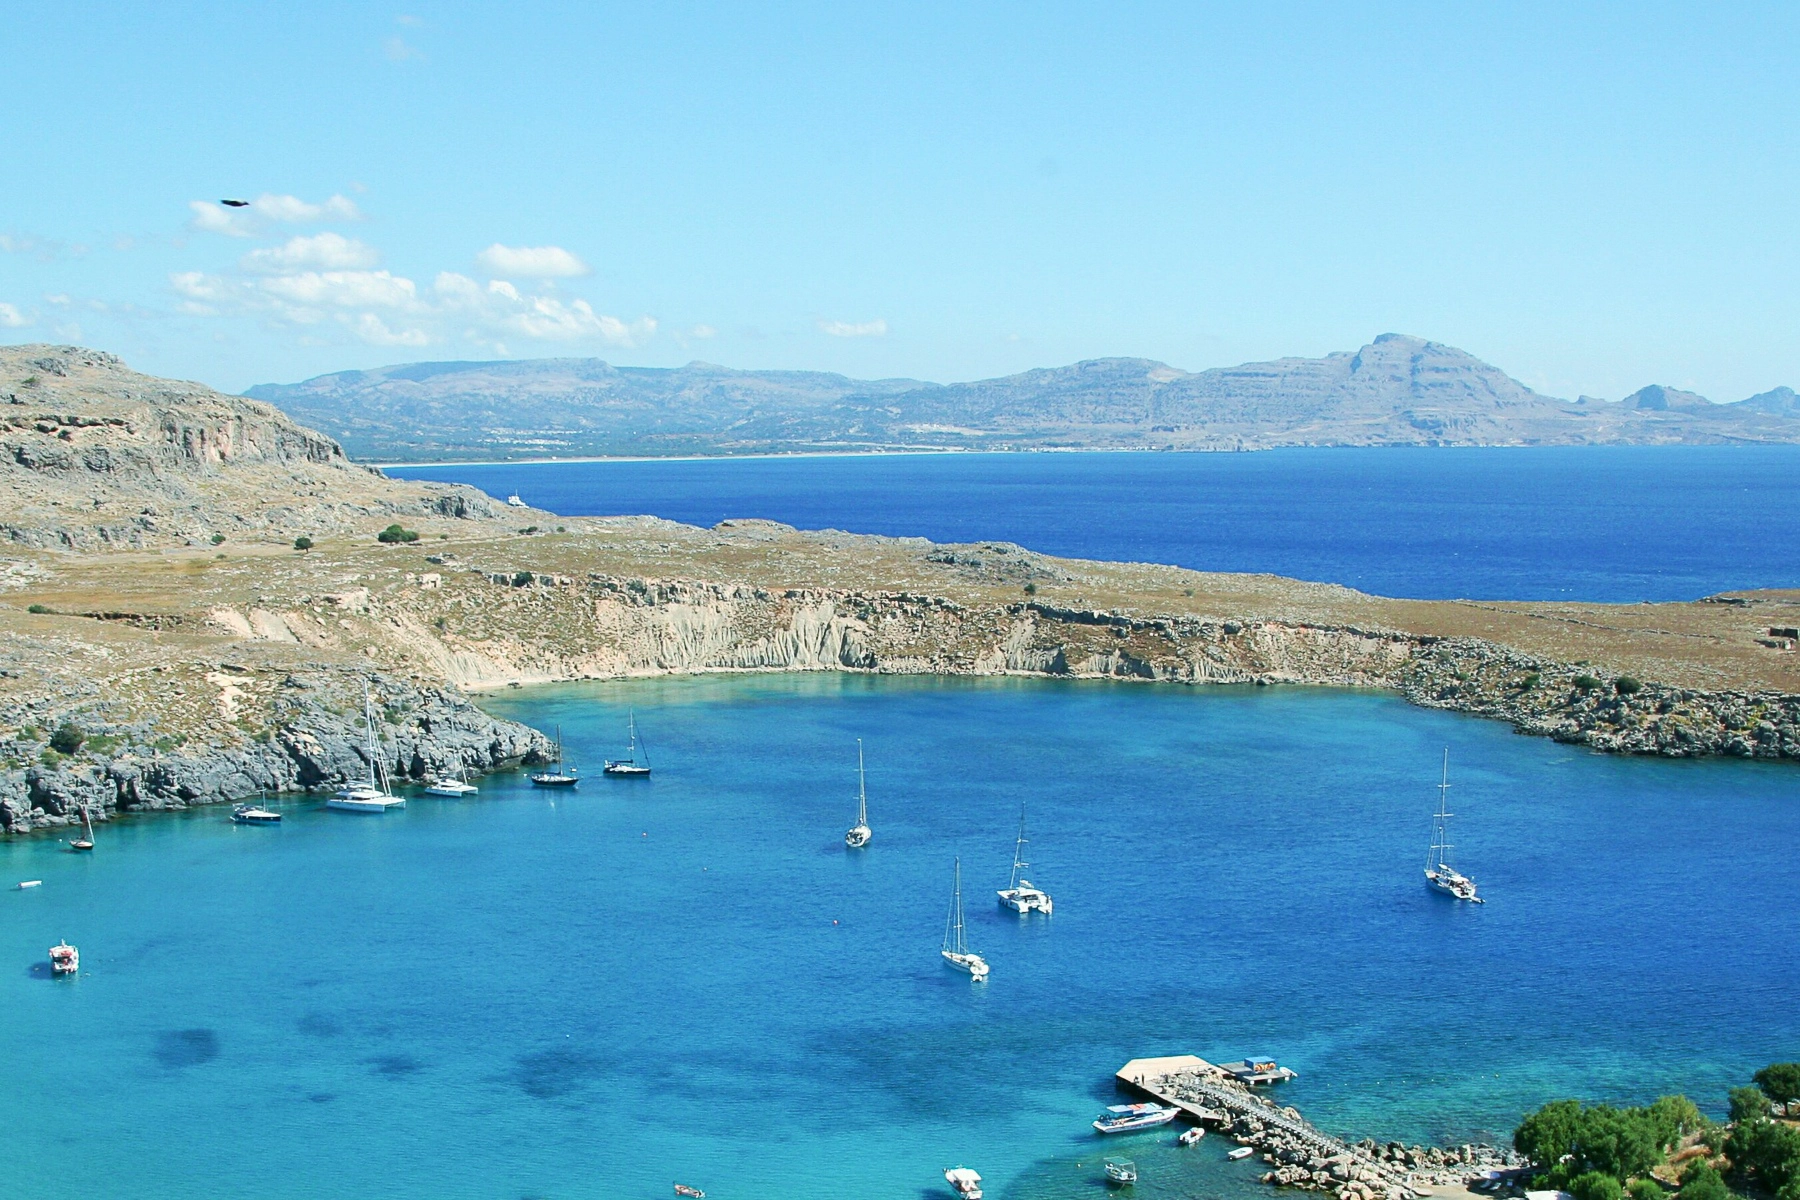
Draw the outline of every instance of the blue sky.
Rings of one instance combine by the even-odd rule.
[[[1796,317],[1800,7],[1769,5],[690,5],[61,5],[11,4],[0,22],[8,52],[0,125],[9,168],[0,201],[0,339],[76,341],[116,351],[138,368],[228,387],[413,359],[596,355],[621,364],[674,365],[688,360],[959,380],[1108,355],[1146,355],[1190,369],[1354,347],[1387,330],[1458,344],[1551,394],[1618,396],[1655,381],[1729,400],[1800,378]],[[257,201],[230,217],[219,197]]]

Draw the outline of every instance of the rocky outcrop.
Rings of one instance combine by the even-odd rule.
[[[89,745],[74,756],[0,772],[0,832],[12,834],[78,822],[84,805],[95,822],[120,813],[174,809],[232,801],[260,793],[332,788],[369,774],[368,734],[361,719],[363,674],[340,668],[290,672],[277,682],[267,725],[235,743],[160,745],[146,728],[105,727],[87,721]],[[439,772],[462,769],[472,774],[545,759],[550,745],[543,735],[516,723],[492,717],[458,694],[378,674],[370,681],[380,720],[381,767],[397,782],[417,781]],[[58,718],[45,713],[46,725]]]

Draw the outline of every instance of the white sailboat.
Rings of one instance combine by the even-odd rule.
[[[384,812],[390,808],[405,807],[405,797],[393,795],[385,766],[381,754],[371,694],[365,682],[365,721],[368,736],[367,747],[369,778],[365,781],[348,784],[327,800],[327,808],[357,812]]]
[[[1447,810],[1447,792],[1449,786],[1447,776],[1448,748],[1444,751],[1442,779],[1439,786],[1440,802],[1434,818],[1434,834],[1425,869],[1427,884],[1433,890],[1456,899],[1479,904],[1485,901],[1476,894],[1476,885],[1473,880],[1455,870],[1450,861],[1453,847],[1449,840],[1447,822],[1452,815]]]
[[[640,755],[639,740],[635,725],[635,710],[628,710],[629,745],[627,754],[624,758],[606,760],[603,770],[604,775],[619,777],[648,777],[652,771],[646,748],[642,751],[642,761],[639,761]]]
[[[459,762],[454,778],[447,773],[438,775],[427,782],[423,789],[424,794],[437,797],[450,798],[460,798],[478,793],[480,788],[467,782],[465,767]]]
[[[872,831],[868,825],[866,801],[866,784],[864,778],[864,764],[862,740],[857,738],[859,758],[859,809],[856,823],[845,835],[846,847],[854,849],[866,846],[872,837]]]
[[[1024,847],[1027,843],[1025,828],[1025,808],[1022,800],[1020,823],[1011,875],[1008,888],[997,892],[1000,905],[1023,915],[1037,910],[1047,915],[1052,913],[1052,901],[1049,895],[1031,884],[1029,880],[1022,878],[1022,872],[1030,866],[1024,857]]]
[[[985,981],[989,973],[989,966],[979,954],[969,951],[966,944],[963,907],[960,890],[960,858],[955,860],[955,879],[952,904],[947,919],[945,935],[941,955],[948,964],[971,975],[973,981]]]

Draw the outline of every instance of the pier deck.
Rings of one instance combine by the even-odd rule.
[[[1408,1173],[1312,1126],[1293,1109],[1283,1109],[1235,1081],[1225,1069],[1192,1055],[1132,1059],[1115,1074],[1119,1082],[1148,1094],[1164,1104],[1176,1106],[1198,1122],[1219,1123],[1229,1114],[1253,1117],[1265,1126],[1280,1129],[1325,1159],[1344,1159],[1373,1171],[1384,1182],[1402,1187],[1408,1195],[1417,1195]]]

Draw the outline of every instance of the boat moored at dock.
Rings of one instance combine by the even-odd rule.
[[[944,1179],[962,1200],[982,1200],[981,1177],[974,1170],[960,1166],[945,1170]]]
[[[1163,1126],[1173,1121],[1180,1113],[1180,1108],[1152,1103],[1137,1103],[1109,1106],[1093,1123],[1093,1127],[1099,1134],[1113,1134],[1131,1132]]]
[[[77,972],[79,967],[79,954],[77,949],[63,941],[48,950],[53,976],[71,975]]]
[[[1206,1132],[1204,1128],[1199,1126],[1194,1126],[1183,1132],[1177,1139],[1179,1145],[1185,1147],[1194,1145],[1204,1138]]]

